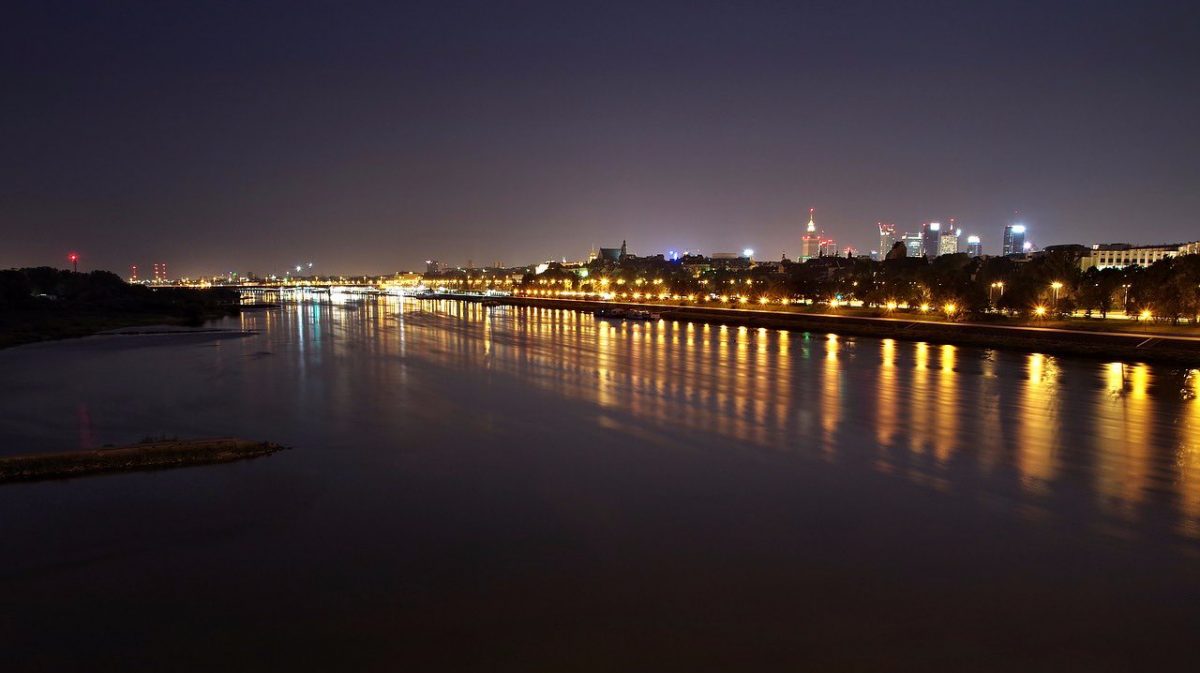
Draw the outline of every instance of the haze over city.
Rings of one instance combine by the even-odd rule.
[[[1,48],[8,63],[0,121],[8,131],[0,169],[0,226],[10,236],[0,251],[0,266],[64,265],[67,251],[79,251],[84,267],[118,270],[165,260],[179,276],[250,270],[270,274],[313,259],[321,273],[380,273],[419,268],[431,257],[459,264],[519,264],[585,256],[591,248],[628,242],[639,253],[756,249],[763,257],[796,256],[810,206],[827,233],[865,253],[874,247],[877,220],[914,232],[923,221],[955,221],[996,253],[1004,226],[1018,210],[1036,244],[1109,242],[1158,243],[1196,239],[1200,90],[1193,84],[1200,44],[1180,27],[1197,25],[1197,6],[1187,3],[554,3],[376,3],[295,7],[295,3],[60,3],[22,3],[6,11]]]

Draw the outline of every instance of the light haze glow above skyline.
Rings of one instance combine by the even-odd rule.
[[[898,234],[949,219],[993,254],[1016,210],[1035,244],[1197,241],[1200,93],[1193,80],[1200,53],[1200,10],[1186,3],[795,3],[367,3],[296,8],[290,3],[235,4],[18,2],[2,26],[8,102],[0,112],[8,140],[0,164],[0,223],[6,235],[0,266],[65,265],[68,251],[79,251],[82,270],[168,263],[172,276],[239,272],[277,273],[312,260],[318,273],[379,273],[422,268],[425,258],[478,265],[583,258],[591,247],[628,245],[635,254],[755,250],[760,259],[797,258],[810,206],[825,234],[864,253],[878,246],[877,222],[895,222]]]

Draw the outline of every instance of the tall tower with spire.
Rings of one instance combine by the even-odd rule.
[[[802,238],[800,261],[803,262],[820,256],[820,249],[821,239],[816,226],[814,214],[814,209],[810,208],[810,218],[807,225],[805,234]]]

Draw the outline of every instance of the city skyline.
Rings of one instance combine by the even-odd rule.
[[[807,222],[791,251],[786,248],[775,254],[766,249],[745,245],[722,248],[700,245],[696,247],[678,246],[649,250],[634,245],[629,254],[646,257],[661,255],[668,259],[688,254],[702,256],[740,254],[762,260],[788,259],[798,261],[821,256],[862,256],[882,259],[889,250],[883,250],[883,228],[890,228],[893,243],[901,243],[908,237],[919,242],[920,252],[908,245],[908,255],[934,257],[955,252],[978,256],[1005,256],[1019,252],[1009,249],[1007,242],[1010,229],[1018,230],[1022,253],[1056,245],[1082,245],[1086,247],[1125,244],[1140,247],[1184,243],[1175,240],[1066,241],[1036,239],[1036,234],[1017,213],[1003,228],[1003,233],[995,238],[995,247],[988,248],[989,237],[974,229],[964,229],[957,218],[947,218],[947,222],[928,220],[904,229],[893,222],[878,222],[871,226],[871,244],[862,247],[852,244],[841,245],[838,240],[853,240],[860,237],[853,235],[846,236],[815,221],[815,209],[810,207]],[[271,275],[376,276],[399,272],[417,272],[434,264],[448,268],[531,267],[540,263],[561,261],[578,262],[586,261],[612,240],[589,246],[586,250],[537,259],[526,258],[504,261],[491,257],[457,259],[452,256],[430,255],[408,267],[379,270],[331,269],[311,261],[320,257],[308,256],[276,266],[251,265],[243,268],[216,267],[198,272],[177,274],[173,277],[206,277],[253,274],[266,277]],[[137,269],[146,265],[136,261],[117,268],[89,266],[89,261],[74,248],[63,257],[72,265],[84,261],[85,270],[96,269],[112,271],[137,279]],[[167,279],[166,262],[153,262],[153,279]],[[953,235],[955,250],[946,249],[946,240],[939,235]],[[25,266],[57,266],[54,261]],[[811,255],[804,241],[812,239]],[[928,245],[937,251],[932,254],[925,252]],[[622,250],[627,241],[622,239]]]

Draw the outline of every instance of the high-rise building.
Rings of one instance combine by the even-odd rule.
[[[982,256],[982,245],[979,236],[973,235],[969,235],[967,239],[966,253],[972,258]]]
[[[881,222],[878,223],[879,235],[879,243],[878,254],[880,259],[884,258],[891,249],[896,241],[896,229],[895,224],[886,224]]]
[[[1026,249],[1026,243],[1025,239],[1026,229],[1025,225],[1021,224],[1010,224],[1005,226],[1003,242],[1003,255],[1023,254]]]
[[[821,238],[817,230],[814,217],[814,209],[810,209],[810,219],[807,225],[805,234],[802,238],[801,252],[800,261],[803,262],[821,256]]]
[[[924,252],[924,241],[922,233],[905,233],[902,238],[902,242],[905,244],[907,256],[911,258],[923,256]]]
[[[941,231],[941,226],[939,222],[931,222],[922,224],[922,234],[923,254],[928,257],[936,257],[939,253],[939,242]]]
[[[937,255],[955,254],[958,252],[958,246],[961,230],[951,228],[942,232],[939,237]]]
[[[838,252],[836,241],[830,238],[822,238],[819,240],[818,251],[818,256],[823,257],[828,257],[837,256]]]

